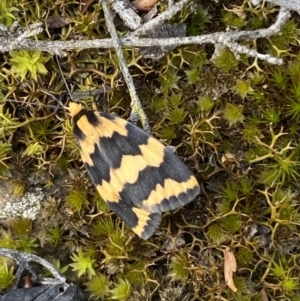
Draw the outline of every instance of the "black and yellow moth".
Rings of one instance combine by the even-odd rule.
[[[68,109],[74,121],[74,134],[78,143],[82,160],[92,181],[103,199],[107,202],[110,208],[125,221],[125,222],[140,238],[147,239],[154,234],[161,221],[161,213],[178,208],[192,201],[200,193],[200,187],[195,177],[187,167],[173,152],[170,148],[166,147],[156,139],[135,125],[119,117],[106,113],[85,109],[80,104],[71,102]]]

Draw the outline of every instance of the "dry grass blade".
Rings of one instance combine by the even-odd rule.
[[[226,247],[224,255],[224,275],[226,283],[228,286],[232,291],[236,292],[237,290],[233,281],[233,272],[236,272],[237,268],[237,265],[235,257],[229,247]]]

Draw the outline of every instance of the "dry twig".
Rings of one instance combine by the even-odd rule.
[[[120,68],[124,77],[126,83],[131,97],[131,106],[132,112],[130,118],[133,122],[137,119],[137,115],[140,119],[142,124],[145,131],[150,131],[148,120],[146,115],[141,104],[135,89],[134,83],[129,71],[126,61],[122,51],[122,47],[115,27],[113,21],[113,17],[109,7],[108,0],[99,0],[102,4],[108,29],[110,33],[112,40],[113,45],[116,51],[119,61]]]

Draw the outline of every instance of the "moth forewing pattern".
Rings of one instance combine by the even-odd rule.
[[[111,209],[124,220],[127,225],[139,236],[144,239],[148,239],[159,226],[161,219],[161,213],[181,207],[193,200],[200,193],[200,187],[195,177],[183,162],[167,147],[135,125],[119,117],[105,113],[84,109],[80,104],[70,103],[69,108],[70,114],[74,120],[74,134],[78,143],[82,159],[90,177],[101,196],[108,204]]]

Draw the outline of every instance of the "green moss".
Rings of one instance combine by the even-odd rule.
[[[172,92],[169,98],[169,101],[172,107],[176,108],[181,104],[182,100],[182,93],[174,93]]]
[[[30,130],[32,137],[34,141],[38,141],[43,143],[52,144],[53,139],[54,139],[57,134],[56,131],[56,127],[57,127],[50,119],[48,120],[37,121],[31,124],[30,125]]]
[[[48,73],[47,69],[45,68],[45,64],[49,59],[50,57],[39,51],[32,51],[21,50],[17,51],[12,51],[10,61],[12,65],[11,71],[16,77],[20,77],[23,81],[28,73],[37,81],[37,75],[40,74],[44,75]]]
[[[187,28],[188,35],[191,36],[198,35],[202,33],[206,27],[206,23],[209,23],[211,19],[211,17],[209,13],[208,14],[208,10],[201,7],[200,7],[195,11],[197,12],[192,13],[191,17],[190,18],[190,22]]]
[[[17,14],[19,12],[20,12],[19,8],[16,6],[14,6],[14,2],[12,1],[1,1],[0,6],[0,23],[1,23],[7,26],[11,26],[14,21],[16,20]]]
[[[239,247],[237,252],[235,256],[236,256],[237,261],[245,266],[246,264],[246,266],[253,261],[253,250],[248,249],[248,248],[243,247]]]
[[[135,287],[139,287],[142,286],[145,280],[144,272],[145,268],[145,266],[143,262],[138,262],[138,263],[130,265],[129,265],[126,267],[127,273],[125,274],[126,278],[131,285]]]
[[[257,141],[256,138],[257,137],[261,137],[261,131],[259,127],[255,124],[250,123],[246,123],[244,124],[243,135],[243,139],[244,139],[249,143],[254,143]]]
[[[250,94],[253,94],[253,90],[251,86],[251,81],[249,80],[239,80],[239,78],[236,82],[236,87],[235,85],[234,89],[236,93],[237,94],[243,98],[241,99],[245,99],[246,96]]]
[[[206,112],[210,112],[211,110],[214,106],[215,102],[208,96],[199,96],[197,103],[198,106],[200,110]]]
[[[8,111],[10,110],[6,109],[4,105],[0,105],[0,137],[4,138],[5,136],[6,135],[11,132],[12,133],[15,131],[11,129],[18,127],[18,125],[21,123],[17,120],[19,119],[15,117]],[[6,153],[10,151],[11,147],[2,141],[1,142],[1,148],[2,148],[1,152],[5,154]]]
[[[291,100],[289,105],[288,108],[288,115],[292,117],[290,118],[296,119],[296,121],[299,121],[300,117],[300,98],[296,98],[295,100]]]
[[[237,200],[238,194],[238,188],[235,182],[231,181],[227,181],[225,187],[222,187],[221,193],[224,199],[229,201],[231,203]]]
[[[298,278],[291,278],[288,277],[284,278],[282,282],[282,286],[283,290],[287,291],[288,292],[292,292],[299,289],[299,282]]]
[[[52,228],[48,229],[48,234],[50,242],[56,247],[61,240],[63,235],[63,230],[57,225]]]
[[[36,253],[36,249],[40,246],[39,245],[37,238],[26,237],[22,237],[18,242],[18,249],[21,251],[28,253]]]
[[[237,28],[241,28],[245,26],[247,23],[248,22],[244,19],[240,17],[232,12],[228,11],[224,11],[222,15],[222,21],[225,25],[230,26]]]
[[[227,72],[231,70],[236,70],[238,66],[238,62],[234,55],[229,49],[224,48],[219,50],[218,55],[214,57],[211,61],[219,68],[224,72]]]
[[[83,14],[80,12],[79,11],[75,22],[75,27],[77,31],[85,34],[89,37],[87,38],[91,38],[94,36],[93,32],[96,28],[97,27],[96,25],[98,20],[99,14],[95,8],[94,11],[91,13],[87,12],[84,14]]]
[[[227,231],[233,232],[233,233],[241,230],[242,226],[242,223],[239,216],[235,214],[232,214],[222,218],[220,224],[223,229]]]
[[[182,124],[185,120],[186,117],[188,113],[182,108],[176,108],[169,112],[169,114],[167,116],[168,121],[169,119],[169,124],[171,125],[178,124]]]
[[[164,111],[167,107],[167,98],[164,94],[163,96],[159,96],[159,97],[157,96],[153,98],[153,108],[155,112],[159,112]]]
[[[274,83],[279,89],[281,89],[285,88],[286,84],[286,77],[285,70],[281,70],[283,69],[279,67],[274,67],[273,72],[272,70],[270,81]]]
[[[1,231],[0,229],[0,247],[2,248],[13,249],[17,249],[18,245],[17,241],[13,239],[13,237],[10,231],[6,231],[2,229]]]
[[[126,256],[127,254],[127,250],[128,250],[132,249],[130,245],[126,245],[126,236],[122,233],[121,229],[117,229],[117,231],[113,232],[109,237],[110,241],[107,245],[106,249],[108,254],[112,256],[117,256],[115,257],[122,256]]]
[[[125,256],[127,252],[127,249],[130,249],[130,245],[125,245],[126,241],[126,237],[121,229],[118,224],[111,219],[111,217],[107,217],[102,219],[96,224],[92,227],[92,236],[94,239],[96,241],[100,239],[104,240],[106,243],[105,248],[105,252],[110,256],[114,257],[121,256]]]
[[[12,145],[10,143],[6,143],[2,141],[0,141],[0,160],[5,160],[10,154],[12,150]]]
[[[190,83],[190,85],[198,82],[199,78],[199,76],[200,70],[198,68],[194,68],[190,70],[186,70],[185,72],[187,79],[189,85]]]
[[[112,290],[111,293],[111,299],[121,301],[126,301],[129,297],[131,293],[131,286],[129,282],[127,280],[119,279],[118,282]]]
[[[263,112],[264,116],[263,117],[268,124],[270,123],[275,125],[279,123],[281,119],[280,112],[275,109],[275,108],[272,107],[267,109]]]
[[[109,289],[110,283],[110,282],[108,278],[104,275],[103,274],[99,274],[99,275],[92,276],[90,280],[87,282],[85,284],[87,288],[87,291],[91,293],[91,296],[98,297],[102,298],[106,296],[110,293],[110,287]]]
[[[164,127],[160,132],[160,134],[161,138],[167,140],[167,142],[169,142],[174,138],[176,138],[175,128],[174,126],[170,126],[168,127]]]
[[[88,202],[86,198],[86,192],[81,189],[74,189],[69,191],[67,197],[66,195],[66,200],[67,204],[74,212],[78,212],[82,210],[86,205],[87,207]]]
[[[274,186],[276,184],[280,184],[292,179],[297,179],[299,178],[298,167],[298,162],[293,160],[291,160],[288,158],[282,158],[278,157],[275,163],[269,164],[263,168],[259,178],[260,182],[266,184],[270,186]]]
[[[107,204],[102,198],[99,193],[95,193],[95,194],[92,201],[95,206],[96,206],[97,210],[97,212],[101,212],[105,213],[109,211],[109,208]]]
[[[36,143],[31,143],[27,145],[27,147],[23,152],[23,157],[27,156],[28,157],[32,157],[36,156],[37,157],[44,153],[45,153],[45,149],[43,145],[38,142],[34,142]]]
[[[61,274],[65,274],[68,269],[69,269],[69,265],[62,266],[60,261],[59,259],[55,259],[50,263],[52,263],[56,270]]]
[[[289,48],[290,44],[295,44],[297,46],[300,35],[300,31],[297,24],[293,18],[285,23],[283,27],[280,35],[276,35],[275,37],[272,37],[271,41],[275,44],[277,48],[281,49],[285,49]]]
[[[228,122],[230,127],[240,122],[242,123],[244,121],[243,108],[242,106],[238,106],[234,104],[227,103],[223,113],[224,119]]]
[[[180,78],[174,69],[170,68],[166,74],[165,76],[161,76],[160,79],[161,86],[161,90],[163,93],[167,93],[170,90],[175,89],[179,89],[177,84]]]
[[[5,290],[7,288],[12,284],[15,277],[14,274],[14,266],[8,263],[8,262],[7,258],[0,257],[0,288],[1,290]]]
[[[94,264],[95,266],[96,261],[88,252],[84,251],[81,249],[79,249],[77,254],[73,254],[71,257],[72,261],[74,262],[69,265],[73,268],[71,269],[76,272],[78,276],[79,277],[83,275],[86,275],[91,279],[96,273],[94,269]]]
[[[23,217],[19,218],[14,218],[10,220],[10,229],[13,235],[14,235],[22,237],[29,235],[32,229],[32,222],[30,219]]]
[[[219,214],[224,214],[230,211],[232,207],[232,202],[228,200],[224,199],[221,200],[216,203],[216,212]]]
[[[246,196],[251,194],[255,191],[253,189],[255,184],[254,184],[252,180],[248,178],[244,178],[240,180],[237,186],[238,190],[242,193],[242,195]]]
[[[250,295],[249,297],[249,290],[247,286],[246,280],[242,277],[234,276],[233,279],[235,285],[237,289],[237,292],[232,295],[236,296],[236,299],[242,301],[251,301],[252,299]]]
[[[95,239],[97,239],[109,236],[113,234],[113,233],[117,231],[116,225],[115,224],[111,218],[112,217],[108,217],[100,220],[96,223],[95,222],[92,228],[92,234]]]
[[[208,227],[207,233],[207,237],[214,242],[218,244],[222,243],[223,242],[228,238],[225,234],[221,226],[216,223],[214,223]]]
[[[280,279],[284,279],[286,276],[287,275],[290,262],[287,257],[282,256],[277,258],[276,258],[273,260],[272,265],[270,269],[271,273]]]
[[[189,262],[187,257],[185,253],[182,253],[178,254],[174,254],[176,255],[172,256],[170,266],[171,271],[170,271],[168,276],[171,277],[172,280],[179,280],[184,282],[187,281],[188,278],[190,273],[188,268],[190,267]]]

